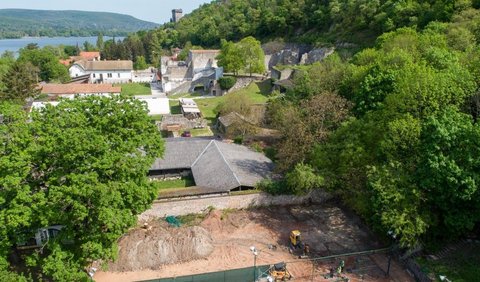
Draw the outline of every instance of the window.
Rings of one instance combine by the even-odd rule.
[[[112,73],[108,73],[107,76],[108,78],[112,78],[113,77]]]
[[[94,72],[93,74],[93,78],[96,78],[96,74]]]
[[[121,76],[119,72],[118,74],[118,78],[122,77]]]

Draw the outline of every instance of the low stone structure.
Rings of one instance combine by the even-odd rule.
[[[218,209],[243,209],[255,207],[270,206],[278,206],[297,205],[310,203],[315,204],[320,204],[332,199],[332,195],[322,189],[317,189],[308,194],[303,196],[287,195],[282,195],[276,196],[265,193],[258,193],[254,194],[233,196],[201,197],[194,199],[187,200],[189,204],[179,205],[177,201],[167,201],[155,202],[150,209],[141,214],[139,218],[142,222],[168,215],[178,216],[195,213],[201,213],[211,207]]]

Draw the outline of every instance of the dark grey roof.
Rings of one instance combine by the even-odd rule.
[[[196,160],[192,167],[192,172],[196,185],[204,187],[208,187],[228,191],[242,185],[229,166],[222,153],[217,146],[216,141],[212,141]]]
[[[192,165],[197,158],[200,153],[204,150],[211,140],[212,139],[192,138],[166,138],[165,141],[165,151],[163,159],[156,159],[150,170],[158,170],[181,169],[190,169]]]
[[[229,191],[240,186],[254,187],[259,181],[270,176],[273,169],[273,165],[272,161],[262,154],[252,151],[246,147],[234,144],[225,143],[217,140],[213,140],[192,138],[179,138],[168,140],[167,138],[165,155],[164,159],[157,159],[151,170],[159,170],[176,169],[181,168],[186,169],[191,168],[196,185],[214,189],[218,191]]]

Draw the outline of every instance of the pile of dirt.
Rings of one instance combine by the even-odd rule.
[[[158,269],[165,265],[189,261],[204,258],[210,255],[214,251],[213,241],[209,232],[203,228],[198,226],[176,228],[160,226],[160,224],[150,224],[148,228],[140,228],[133,230],[119,241],[119,252],[118,259],[115,263],[111,263],[109,267],[109,271],[134,271],[148,269]]]

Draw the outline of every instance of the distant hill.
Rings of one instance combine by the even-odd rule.
[[[50,36],[93,36],[99,33],[110,36],[124,36],[131,32],[155,28],[160,25],[154,23],[141,20],[128,15],[103,12],[71,11],[30,10],[23,9],[0,9],[0,38],[18,38],[26,36]]]

